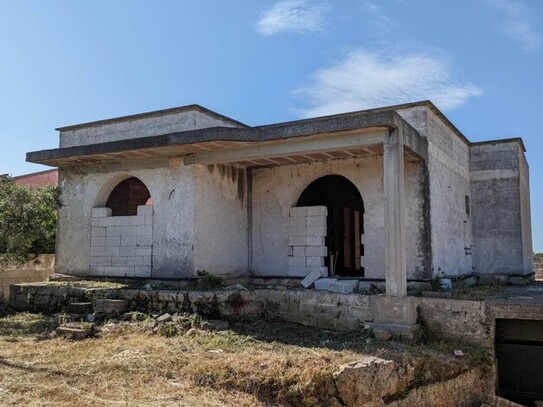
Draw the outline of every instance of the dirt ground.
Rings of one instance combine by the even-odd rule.
[[[53,332],[62,318],[34,314],[21,313],[0,318],[0,405],[45,406],[274,406],[302,405],[305,398],[323,393],[332,374],[341,364],[354,361],[365,355],[375,355],[417,368],[417,384],[429,383],[453,377],[481,361],[481,350],[464,348],[466,358],[455,358],[452,351],[459,345],[451,343],[435,343],[430,346],[410,345],[394,342],[381,343],[368,338],[364,331],[346,334],[312,329],[277,321],[251,320],[232,322],[228,330],[218,331],[168,329],[153,333],[153,318],[138,322],[109,321],[100,326],[96,337],[75,341],[53,336]]]

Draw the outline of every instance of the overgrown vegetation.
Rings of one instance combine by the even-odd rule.
[[[54,253],[57,215],[57,209],[60,205],[59,190],[57,186],[37,187],[26,187],[18,186],[11,177],[0,177],[0,263],[21,263],[29,260],[32,255]]]
[[[448,379],[474,367],[473,348],[461,345],[466,357],[458,358],[451,353],[454,345],[443,343],[433,346],[408,345],[396,342],[366,343],[366,332],[341,333],[308,328],[292,323],[251,319],[233,322],[226,331],[209,331],[187,328],[201,326],[196,316],[186,317],[186,326],[179,325],[175,330],[169,322],[153,334],[153,319],[140,313],[129,321],[106,321],[95,337],[81,341],[72,341],[48,335],[54,327],[55,318],[34,314],[23,313],[0,319],[0,378],[1,382],[0,405],[45,405],[202,406],[300,406],[312,398],[322,399],[327,393],[336,391],[330,376],[342,364],[357,360],[366,355],[375,355],[415,369],[417,385]]]

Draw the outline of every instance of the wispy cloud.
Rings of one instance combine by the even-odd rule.
[[[262,14],[256,26],[257,31],[263,35],[267,36],[284,33],[301,33],[316,32],[321,30],[325,21],[325,14],[329,8],[323,4],[308,0],[283,0],[276,3]]]
[[[503,27],[507,35],[514,39],[521,47],[525,51],[529,52],[537,50],[540,46],[541,42],[539,34],[532,24],[531,17],[531,10],[526,4],[519,0],[484,0],[485,4],[498,10],[505,14],[506,19],[506,23]]]
[[[364,49],[359,49],[350,52],[339,61],[332,65],[318,70],[313,74],[308,84],[296,90],[295,95],[306,101],[307,105],[298,111],[302,116],[311,117],[421,100],[430,99],[443,110],[451,110],[460,107],[473,97],[481,96],[484,92],[472,83],[461,83],[455,80],[453,73],[443,55],[431,55],[423,53],[402,54],[394,53],[379,53]]]

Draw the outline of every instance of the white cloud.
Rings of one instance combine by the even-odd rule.
[[[263,35],[268,36],[283,33],[299,33],[316,32],[321,30],[325,20],[325,15],[328,7],[313,1],[305,0],[283,0],[276,3],[269,9],[262,13],[256,27],[257,31]]]
[[[485,0],[486,4],[504,13],[506,17],[507,22],[504,28],[505,32],[519,44],[524,51],[530,52],[538,49],[540,45],[540,38],[538,33],[532,25],[530,16],[531,12],[528,6],[519,0]]]
[[[443,57],[419,53],[408,54],[388,53],[378,53],[364,49],[360,49],[348,53],[345,58],[328,67],[320,69],[313,74],[309,83],[293,92],[306,102],[307,106],[299,111],[304,117],[312,117],[428,99],[444,110],[451,110],[459,107],[474,97],[481,96],[484,92],[472,83],[460,83],[454,80],[453,73]]]

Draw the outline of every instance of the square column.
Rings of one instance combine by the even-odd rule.
[[[386,294],[390,297],[405,297],[407,292],[406,251],[405,231],[404,190],[404,145],[403,136],[398,128],[386,136],[383,143],[384,153],[384,190],[385,212],[385,264]]]

